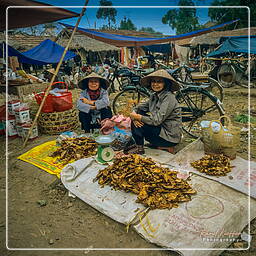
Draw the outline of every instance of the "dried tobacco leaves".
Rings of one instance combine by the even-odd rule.
[[[97,151],[97,144],[94,139],[89,138],[85,137],[80,137],[82,138],[71,138],[63,140],[57,150],[50,155],[52,157],[59,157],[58,160],[59,161],[64,164],[68,164],[70,161],[74,160],[74,161],[78,160],[82,158],[85,158],[96,155]]]
[[[205,155],[204,157],[199,160],[195,161],[191,163],[191,166],[197,169],[199,172],[214,176],[224,176],[228,174],[231,170],[230,158],[227,157],[222,154],[213,154],[209,155]]]
[[[195,194],[197,192],[191,188],[187,181],[177,178],[177,171],[171,170],[167,168],[164,168],[158,165],[150,158],[144,158],[139,155],[134,154],[128,155],[121,158],[117,158],[112,165],[100,171],[94,180],[94,181],[98,180],[98,183],[103,186],[108,184],[116,190],[123,190],[127,192],[132,192],[138,195],[136,203],[138,202],[152,209],[170,209],[174,207],[178,207],[179,202],[186,202],[191,200],[191,194]]]

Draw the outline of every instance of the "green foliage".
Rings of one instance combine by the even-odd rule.
[[[150,33],[154,35],[156,37],[160,37],[164,35],[160,32],[155,31],[152,27],[142,27],[139,31]]]
[[[236,27],[237,28],[241,28],[248,27],[248,10],[249,9],[240,7],[241,8],[209,8],[208,12],[208,16],[212,19],[211,20],[219,24],[233,20],[238,19],[240,19]],[[256,18],[255,20],[256,12],[256,3],[255,1],[245,0],[214,0],[211,5],[214,6],[248,6],[250,9],[251,23],[251,27],[256,26]],[[231,25],[224,28],[225,30],[230,29]],[[235,26],[233,25],[232,29]]]
[[[123,20],[121,20],[119,28],[121,30],[137,30],[137,29],[133,23],[128,17],[128,20],[125,16]]]
[[[180,34],[190,32],[197,29],[199,25],[198,18],[196,15],[196,8],[181,8],[179,9],[173,9],[168,11],[162,18],[162,23],[164,24],[168,24],[172,29],[176,29],[176,34]],[[180,6],[195,6],[195,5],[192,0],[180,0],[178,4]]]
[[[111,26],[111,22],[114,23],[116,23],[116,19],[115,18],[117,14],[117,10],[110,6],[113,6],[112,2],[107,0],[100,0],[100,6],[103,6],[99,8],[96,14],[96,18],[98,19],[102,19],[106,20],[107,19],[108,23],[108,27],[110,30]],[[105,7],[108,6],[110,7]]]
[[[249,121],[249,116],[245,114],[240,114],[234,117],[235,122],[236,121],[242,123],[248,123]],[[252,123],[256,123],[256,118],[254,117],[250,117],[250,122]]]

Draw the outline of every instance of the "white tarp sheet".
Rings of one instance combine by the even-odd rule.
[[[96,209],[101,212],[120,223],[127,224],[129,223],[131,219],[135,216],[137,211],[145,209],[145,207],[141,204],[136,203],[137,196],[134,194],[121,191],[115,191],[109,186],[100,187],[97,181],[93,183],[93,179],[97,176],[99,170],[106,168],[108,166],[99,164],[92,158],[88,158],[86,159],[82,159],[75,162],[64,167],[61,173],[61,178],[62,182],[67,189],[78,197],[82,200]]]
[[[249,186],[250,188],[250,196],[256,199],[256,162],[250,161],[250,162],[242,158],[237,156],[237,158],[231,161],[231,166],[233,166],[232,171],[225,176],[215,177],[217,176],[211,176],[201,173],[191,166],[190,163],[196,160],[198,160],[204,156],[203,144],[200,140],[196,140],[175,155],[168,161],[162,163],[169,163],[170,165],[186,171],[191,172],[209,179],[214,180],[235,189],[236,190],[249,195]],[[250,182],[249,179],[249,169],[250,171]]]
[[[190,182],[197,193],[190,202],[181,204],[178,208],[174,208],[170,210],[150,210],[142,220],[133,222],[135,230],[142,236],[149,241],[163,247],[173,248],[177,249],[187,256],[208,256],[217,255],[234,240],[248,223],[248,196],[234,189],[222,185],[220,180],[215,181],[193,174]],[[136,203],[136,195],[119,191],[112,190],[109,186],[100,187],[97,182],[92,182],[99,170],[107,167],[97,163],[93,158],[79,160],[66,166],[61,173],[61,179],[65,187],[82,200],[111,218],[121,223],[126,224],[131,221],[139,210],[146,209],[142,205]],[[199,159],[203,155],[202,146],[200,141],[195,141],[174,156],[166,152],[148,149],[146,151],[147,155],[160,163],[168,164],[176,167],[184,172],[191,171],[190,162]],[[183,251],[182,248],[198,248],[202,249],[223,248],[218,251]],[[256,207],[256,201],[251,198],[251,207]],[[238,158],[234,161],[242,161],[247,166],[247,161]],[[251,220],[256,216],[256,212],[251,212]],[[234,178],[233,170],[231,174]],[[231,184],[227,186],[235,186]]]

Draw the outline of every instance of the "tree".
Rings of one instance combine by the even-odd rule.
[[[157,37],[160,37],[164,35],[160,32],[155,31],[152,27],[142,27],[139,31],[150,33]]]
[[[98,19],[102,19],[106,20],[107,19],[108,23],[108,27],[110,30],[111,26],[111,22],[116,23],[116,19],[115,18],[117,14],[117,10],[115,8],[111,7],[105,7],[108,6],[112,6],[112,2],[107,0],[100,0],[100,6],[103,6],[99,8],[96,14],[96,18]]]
[[[216,22],[218,24],[227,22],[232,20],[239,19],[240,19],[238,23],[237,24],[236,28],[241,28],[248,27],[248,12],[247,8],[209,8],[208,12],[208,16],[210,17],[212,21]],[[215,0],[212,2],[212,6],[248,6],[250,9],[251,23],[251,27],[256,26],[256,18],[255,20],[256,12],[256,3],[255,1],[245,0]],[[230,29],[227,27],[225,27],[225,29]]]
[[[198,18],[196,15],[196,8],[181,8],[179,9],[173,9],[168,11],[162,18],[162,23],[164,24],[168,24],[172,29],[176,29],[176,33],[179,34],[190,32],[197,29],[199,25]],[[195,6],[195,5],[192,0],[180,0],[178,4],[180,6]]]
[[[135,30],[137,29],[133,23],[128,17],[128,20],[125,16],[123,20],[121,20],[119,28],[121,30]]]

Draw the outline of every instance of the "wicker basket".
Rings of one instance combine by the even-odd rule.
[[[65,131],[70,131],[74,130],[79,127],[80,123],[78,119],[78,110],[73,108],[73,109],[68,110],[63,112],[45,113],[41,113],[38,119],[38,126],[40,130],[42,133],[54,135],[55,134],[59,134]]]

